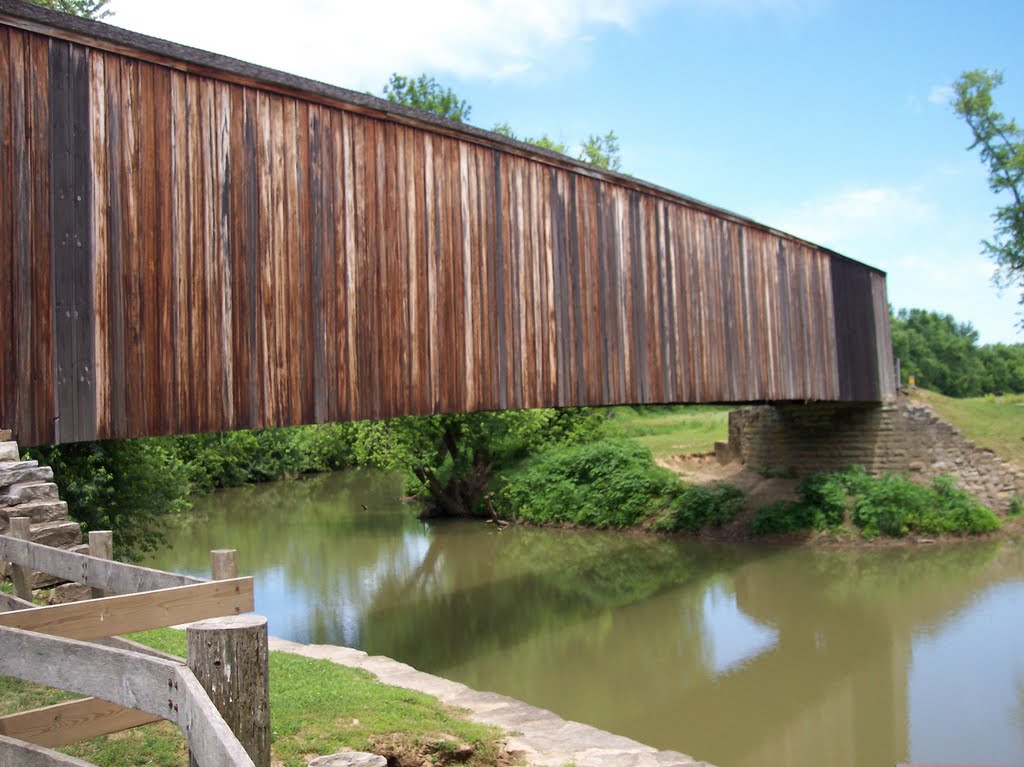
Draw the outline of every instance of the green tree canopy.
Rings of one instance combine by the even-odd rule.
[[[422,74],[417,78],[407,77],[394,73],[383,89],[383,95],[391,102],[434,113],[457,122],[467,122],[472,108],[466,101],[458,98],[452,89],[443,87],[432,77]]]
[[[459,122],[468,122],[471,106],[456,95],[452,89],[443,86],[434,78],[422,73],[417,77],[409,77],[393,73],[389,81],[383,88],[383,95],[390,101],[437,114]],[[619,139],[613,130],[603,135],[593,134],[583,141],[578,159],[607,170],[619,171],[621,167]],[[552,138],[546,133],[536,138],[518,137],[508,121],[494,124],[492,130],[500,135],[561,154],[569,154],[569,145]],[[62,2],[70,2],[76,0],[51,0]]]
[[[114,14],[107,7],[110,0],[30,0],[33,4],[53,10],[95,20],[100,20]]]
[[[619,171],[621,167],[618,138],[613,130],[604,135],[590,135],[583,144],[580,159],[601,168],[613,171]]]
[[[1020,304],[1024,304],[1024,134],[1013,119],[1006,117],[995,109],[992,91],[1003,83],[1003,74],[997,71],[974,70],[963,73],[954,85],[954,110],[967,122],[975,140],[968,149],[977,149],[984,163],[988,164],[990,189],[1008,201],[994,211],[994,237],[983,244],[985,252],[992,257],[997,266],[996,282],[1000,287],[1021,288]]]
[[[892,319],[893,354],[900,359],[904,383],[913,375],[918,385],[949,396],[960,397],[1024,392],[1024,344],[1011,345],[1001,344],[978,346],[978,334],[971,324],[958,322],[950,315],[919,309],[901,309]]]

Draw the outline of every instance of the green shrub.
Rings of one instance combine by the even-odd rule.
[[[71,517],[82,525],[84,530],[114,530],[115,557],[124,560],[134,560],[163,544],[166,527],[175,514],[190,508],[188,469],[164,438],[100,441],[34,448],[27,451],[30,457],[52,467],[63,500],[67,502]]]
[[[818,528],[840,525],[845,521],[850,499],[850,485],[855,481],[851,471],[844,473],[816,473],[803,480],[796,488],[804,506],[814,511],[814,526]]]
[[[567,522],[600,528],[629,526],[637,523],[654,509],[668,487],[677,480],[654,464],[649,449],[629,440],[609,440],[550,449],[508,476],[497,496],[498,505],[507,512],[513,512],[521,518],[537,522]]]
[[[912,525],[915,530],[926,533],[957,533],[980,534],[994,531],[1000,527],[1000,520],[992,511],[981,504],[972,496],[964,491],[955,487],[952,478],[945,476],[934,479],[931,490],[937,501],[925,507],[919,518],[912,521]]]
[[[1008,516],[1015,517],[1024,514],[1024,503],[1019,495],[1015,494],[1011,500],[1008,512]]]
[[[788,500],[780,500],[758,510],[751,520],[750,528],[752,533],[756,535],[782,534],[816,527],[821,516],[815,508],[806,504]]]
[[[902,537],[910,531],[910,520],[920,515],[929,499],[927,489],[919,486],[897,475],[888,474],[868,484],[863,493],[856,497],[852,519],[865,537],[875,537],[881,535],[892,537]]]
[[[905,476],[890,474],[872,478],[862,467],[856,466],[841,472],[813,474],[798,485],[800,500],[779,502],[760,510],[750,522],[753,534],[775,534],[804,529],[836,529],[845,523],[847,515],[865,537],[901,537],[910,533],[931,534],[980,534],[998,529],[1000,522],[997,516],[967,493],[957,488],[949,477],[936,478],[930,486],[917,485]]]
[[[734,485],[724,485],[712,488],[695,485],[686,485],[680,484],[667,488],[669,501],[667,512],[660,515],[655,524],[656,529],[667,532],[682,531],[695,533],[706,527],[719,528],[732,521],[743,508],[744,500],[742,492]]]

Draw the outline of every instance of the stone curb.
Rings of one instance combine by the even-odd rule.
[[[444,704],[466,709],[473,721],[498,727],[505,732],[507,749],[522,756],[528,764],[537,767],[559,767],[571,763],[578,767],[713,767],[707,763],[697,761],[679,752],[665,751],[580,723],[563,720],[554,713],[496,693],[475,691],[465,685],[422,672],[385,656],[370,656],[356,649],[327,645],[307,645],[270,636],[269,649],[335,662],[346,667],[363,669],[375,675],[380,682],[430,695]]]

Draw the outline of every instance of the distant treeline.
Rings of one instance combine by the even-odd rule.
[[[904,385],[912,375],[917,385],[953,397],[966,397],[1024,392],[1024,344],[978,344],[978,333],[971,324],[958,322],[950,315],[918,309],[902,309],[892,317],[893,354],[900,360]]]

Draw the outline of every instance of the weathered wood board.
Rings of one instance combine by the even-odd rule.
[[[8,0],[0,0],[0,135],[9,136],[0,158],[0,222],[0,298],[15,326],[0,335],[0,423],[13,425],[22,444],[192,432],[444,412],[619,403],[881,400],[894,391],[883,273],[770,227],[627,176],[601,171],[566,157],[366,96]]]
[[[51,606],[0,613],[0,625],[80,640],[91,640],[186,623],[217,617],[238,615],[253,610],[253,579],[248,577],[198,584]]]

